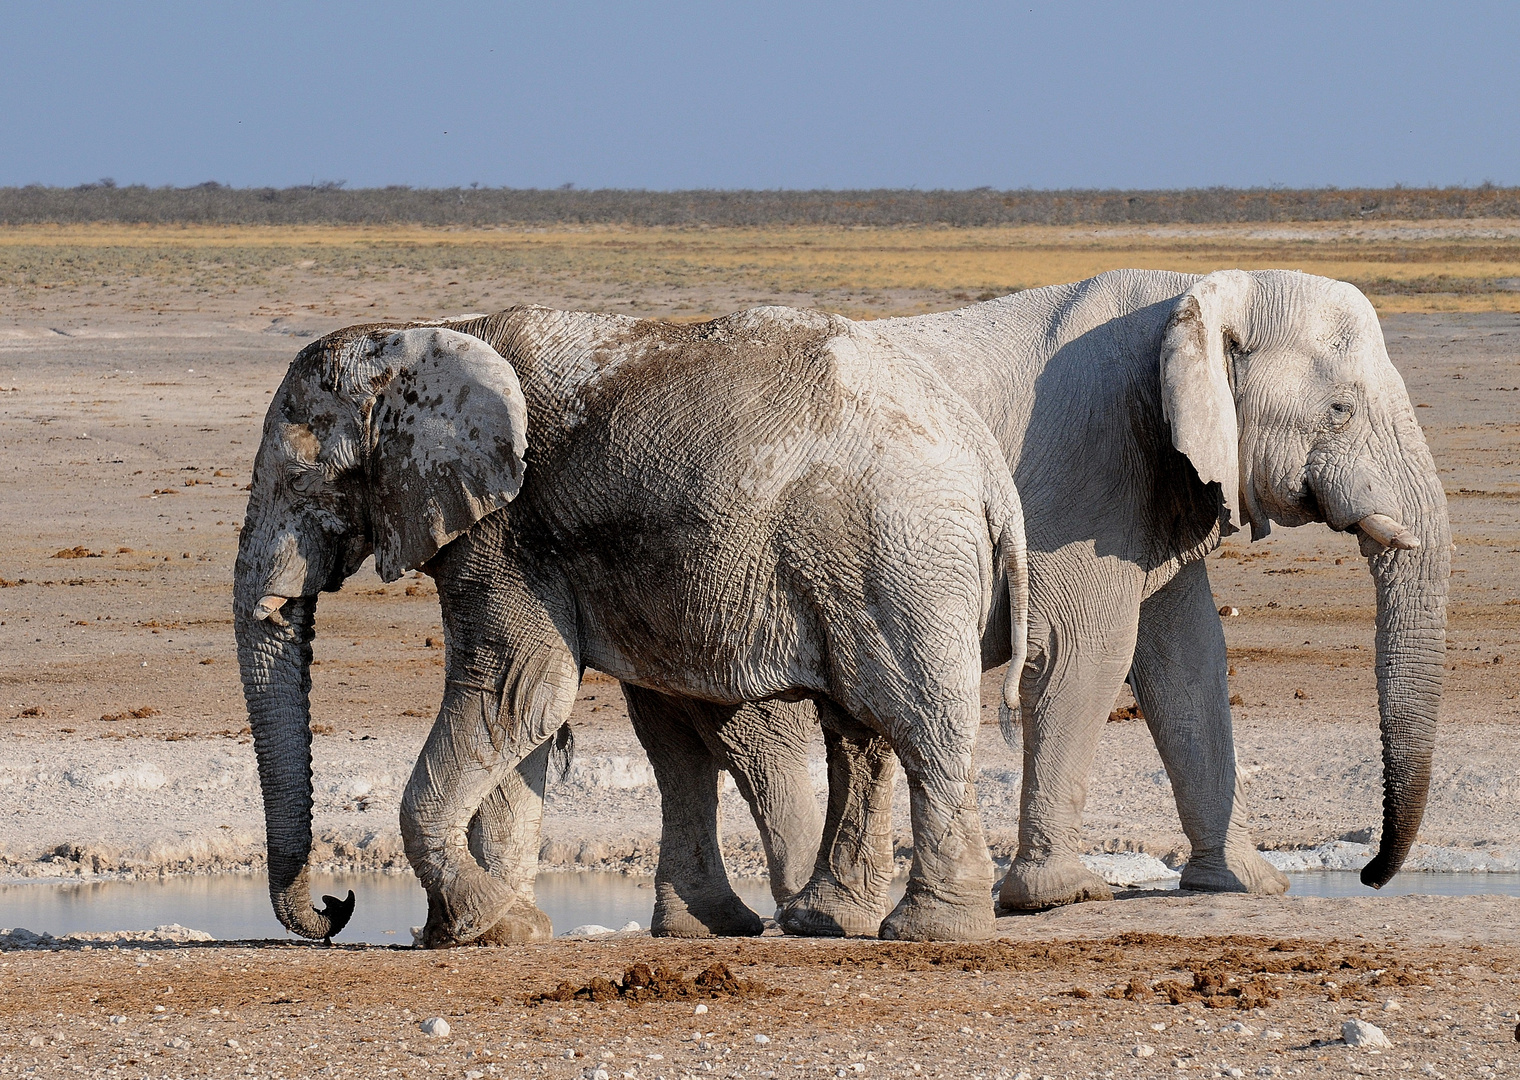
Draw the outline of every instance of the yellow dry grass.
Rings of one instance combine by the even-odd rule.
[[[434,229],[417,227],[31,226],[0,229],[0,285],[43,288],[147,279],[212,289],[262,283],[307,273],[337,275],[356,280],[441,272],[478,281],[527,277],[611,283],[637,290],[677,290],[720,283],[759,297],[769,294],[828,296],[835,307],[873,314],[1076,280],[1118,267],[1144,267],[1200,273],[1224,267],[1297,269],[1352,281],[1364,289],[1382,311],[1520,310],[1520,223],[1505,221],[1269,224],[1265,225],[850,229],[813,227],[766,229],[577,228],[531,229]]]

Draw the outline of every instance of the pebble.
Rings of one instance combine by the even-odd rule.
[[[1382,1008],[1383,1012],[1393,1012],[1401,1010],[1401,1005],[1395,998],[1389,998],[1384,1001]]]
[[[1257,1032],[1248,1025],[1238,1021],[1225,1024],[1218,1030],[1222,1033],[1233,1033],[1248,1036],[1254,1036]]]
[[[1145,1044],[1137,1044],[1130,1049],[1131,1056],[1138,1058],[1148,1058],[1155,1054],[1155,1047]]]
[[[236,1049],[240,1049],[240,1043],[235,1038],[227,1038],[224,1045],[229,1048]]]
[[[1363,1020],[1353,1018],[1343,1021],[1341,1032],[1343,1040],[1347,1046],[1371,1049],[1391,1049],[1393,1044],[1379,1027]]]
[[[420,1029],[425,1036],[436,1038],[444,1038],[449,1036],[451,1028],[447,1020],[441,1017],[432,1017],[421,1022]]]
[[[756,1045],[766,1045],[770,1043],[770,1038],[764,1034],[756,1034],[753,1040]]]
[[[708,1013],[708,1006],[704,1004],[699,1004],[695,1006],[693,1013],[695,1015],[702,1015]]]
[[[108,1022],[114,1025],[125,1024],[129,1021],[127,1016],[117,1014],[119,1015],[111,1015]]]

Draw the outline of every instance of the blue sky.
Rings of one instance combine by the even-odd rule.
[[[274,185],[345,179],[350,187],[392,184],[688,188],[1324,186],[1520,183],[1520,4],[1180,3],[664,3],[537,3],[8,4],[0,18],[0,183],[71,185],[110,176],[120,183]]]

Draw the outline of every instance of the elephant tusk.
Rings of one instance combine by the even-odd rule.
[[[279,610],[286,603],[287,598],[268,594],[259,601],[254,610],[254,617],[258,620],[268,620],[279,626],[288,625]]]
[[[1358,526],[1362,533],[1384,547],[1402,550],[1412,550],[1420,547],[1420,539],[1401,523],[1383,514],[1374,513],[1360,520]]]

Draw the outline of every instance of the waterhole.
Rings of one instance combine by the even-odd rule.
[[[170,923],[205,931],[220,939],[262,939],[288,936],[273,916],[264,875],[223,874],[106,882],[0,884],[0,928],[22,927],[57,937],[83,931],[142,930]],[[599,872],[540,874],[536,886],[538,901],[552,919],[557,936],[589,924],[618,929],[635,920],[642,929],[649,926],[653,904],[652,879]],[[355,914],[338,941],[411,945],[411,927],[423,923],[426,907],[424,894],[411,873],[312,874],[312,895],[357,893]],[[1361,885],[1355,872],[1313,872],[1290,874],[1290,895],[1319,897],[1496,894],[1520,896],[1520,873],[1404,873],[1379,892]],[[755,912],[769,917],[775,910],[766,878],[735,878],[734,889]],[[894,895],[900,897],[903,881],[894,882]],[[1176,886],[1157,882],[1157,890]]]

